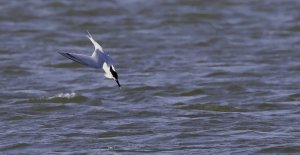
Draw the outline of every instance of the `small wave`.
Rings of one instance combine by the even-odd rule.
[[[235,85],[229,85],[226,89],[231,93],[242,92],[246,90],[245,88],[240,85],[233,84]]]
[[[278,154],[276,153],[282,154],[280,153],[284,154],[286,153],[291,154],[298,153],[300,152],[299,145],[292,145],[288,146],[290,145],[285,146],[277,145],[279,146],[275,146],[267,147],[262,149],[257,153],[273,153]]]
[[[300,30],[300,26],[294,26],[289,28],[288,27],[288,31],[295,32],[299,32]]]
[[[191,96],[202,95],[206,93],[207,92],[203,89],[194,89],[194,90],[187,92],[181,93],[180,96]]]
[[[60,93],[54,96],[42,98],[35,98],[24,101],[21,103],[47,103],[51,102],[56,103],[67,103],[74,102],[81,103],[86,101],[87,99],[87,97],[81,95],[77,95],[77,94],[73,92],[71,93]]]
[[[221,105],[210,103],[206,103],[208,104],[196,104],[184,106],[180,106],[176,108],[178,109],[185,110],[201,110],[208,111],[225,112],[244,112],[248,110],[244,109],[243,109],[227,105]]]
[[[83,102],[87,100],[88,99],[84,96],[78,95],[77,94],[73,92],[71,93],[61,93],[52,97],[48,97],[46,100],[46,101],[51,102],[63,103],[72,102]]]
[[[32,74],[29,70],[29,69],[23,67],[17,66],[4,66],[6,67],[2,67],[4,68],[0,71],[2,75],[18,76],[27,76]]]
[[[295,94],[288,95],[287,100],[290,101],[295,101],[299,100],[300,96],[300,94],[297,93]]]
[[[17,144],[8,145],[0,148],[0,151],[7,151],[11,150],[20,149],[22,148],[23,149],[31,145],[27,143],[15,143]]]
[[[56,97],[63,98],[68,98],[68,99],[72,98],[76,96],[76,93],[72,92],[73,93],[61,93],[55,96],[51,97],[49,97],[49,99],[58,98]]]
[[[269,110],[267,111],[274,110],[279,110],[284,109],[284,107],[285,105],[278,104],[274,103],[259,103],[261,104],[257,104],[255,108],[259,110]]]

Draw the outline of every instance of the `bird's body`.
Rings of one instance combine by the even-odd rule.
[[[112,79],[116,81],[119,87],[120,87],[120,85],[118,79],[118,75],[114,67],[112,58],[108,55],[108,53],[104,51],[102,47],[94,40],[90,34],[89,32],[87,36],[89,39],[93,44],[95,48],[95,49],[92,55],[90,56],[79,54],[70,53],[58,52],[62,55],[78,63],[97,69],[101,68],[103,69],[105,73],[104,76],[110,79]]]

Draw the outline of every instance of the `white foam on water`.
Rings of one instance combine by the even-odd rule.
[[[72,98],[76,96],[76,93],[72,92],[73,93],[61,93],[52,97],[49,97],[49,99],[58,98],[56,97],[63,98],[68,98],[68,99]]]

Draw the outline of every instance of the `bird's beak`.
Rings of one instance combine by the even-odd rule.
[[[119,83],[118,79],[114,80],[116,81],[119,87],[121,87],[120,83]]]

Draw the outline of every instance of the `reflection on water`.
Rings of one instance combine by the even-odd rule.
[[[0,127],[2,143],[0,149],[1,153],[16,154],[24,153],[85,154],[220,154],[299,153],[299,99],[298,74],[300,69],[299,36],[299,10],[300,2],[295,0],[282,1],[264,0],[260,1],[254,0],[247,1],[225,0],[221,2],[188,0],[154,1],[119,0],[109,1],[12,1],[0,2],[0,76]],[[116,87],[115,82],[103,78],[103,71],[86,68],[62,57],[57,52],[69,52],[85,54],[91,54],[94,49],[91,43],[85,36],[87,29],[94,37],[114,58],[123,88]]]

